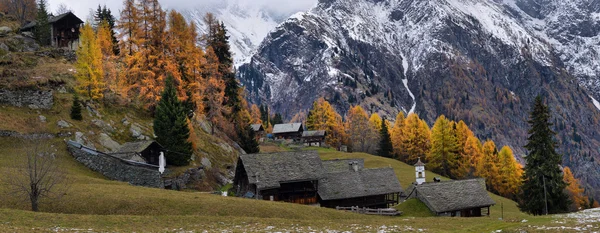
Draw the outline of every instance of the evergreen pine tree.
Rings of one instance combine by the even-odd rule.
[[[391,158],[393,154],[393,148],[388,128],[385,118],[381,122],[380,137],[379,148],[377,152],[378,155],[384,157]]]
[[[36,20],[36,24],[34,29],[34,33],[36,41],[42,46],[46,46],[50,45],[51,41],[51,30],[50,25],[48,21],[48,12],[46,8],[46,0],[39,0],[38,5]]]
[[[184,166],[188,164],[192,153],[192,145],[189,141],[190,132],[188,126],[187,117],[183,103],[178,98],[172,77],[169,76],[166,81],[165,87],[160,100],[157,106],[154,121],[154,132],[157,137],[156,141],[167,149],[166,158],[168,164],[178,166]]]
[[[82,115],[81,110],[82,112],[82,107],[78,96],[76,92],[73,97],[73,103],[71,109],[70,115],[71,119],[81,121],[82,119]]]
[[[567,211],[570,201],[568,196],[565,191],[567,185],[563,180],[563,175],[559,166],[561,164],[562,156],[556,152],[557,143],[552,139],[555,134],[551,129],[550,116],[549,108],[542,103],[542,99],[539,95],[535,100],[529,121],[530,126],[528,142],[525,147],[528,151],[526,158],[527,165],[524,170],[522,190],[519,196],[519,207],[521,210],[531,214],[538,215],[546,213],[546,204],[548,214],[558,213]]]
[[[256,139],[255,133],[251,126],[249,125],[245,127],[238,128],[238,135],[240,143],[240,146],[246,153],[251,154],[260,152],[259,144]]]

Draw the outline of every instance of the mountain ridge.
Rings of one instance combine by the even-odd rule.
[[[599,126],[600,112],[594,104],[594,85],[586,85],[586,80],[597,81],[593,76],[580,75],[571,69],[579,66],[594,67],[595,59],[569,59],[565,52],[569,46],[581,46],[583,53],[594,53],[596,47],[588,47],[578,42],[580,37],[599,34],[594,32],[569,36],[559,25],[569,25],[569,21],[554,24],[533,19],[517,4],[542,2],[534,0],[489,0],[485,1],[465,0],[426,1],[408,0],[351,0],[345,1],[321,0],[315,8],[284,21],[266,37],[249,63],[240,66],[238,76],[248,91],[248,96],[254,103],[265,103],[289,118],[298,111],[308,109],[316,98],[324,95],[342,114],[352,105],[360,104],[367,110],[392,119],[398,111],[409,112],[415,111],[431,125],[437,116],[443,114],[453,119],[466,121],[479,137],[492,139],[502,145],[510,145],[520,157],[525,156],[524,143],[527,137],[527,121],[530,104],[536,95],[543,95],[553,109],[555,125],[560,133],[557,137],[567,166],[577,166],[574,173],[595,190],[600,190],[600,169],[597,163],[600,144]],[[569,14],[561,8],[589,6],[594,1],[580,0],[566,6],[558,1],[547,0],[543,2],[557,5],[525,10],[556,15]],[[583,161],[590,161],[591,156],[592,169],[583,170]],[[553,37],[561,38],[565,48],[559,47]],[[560,32],[544,36],[546,31]]]

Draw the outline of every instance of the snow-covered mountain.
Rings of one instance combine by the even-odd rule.
[[[203,20],[206,13],[210,12],[214,14],[216,18],[224,22],[229,34],[230,38],[231,49],[234,56],[234,62],[236,66],[249,61],[249,59],[256,50],[261,41],[266,37],[268,33],[289,16],[284,13],[271,11],[263,5],[257,4],[253,1],[241,0],[223,0],[215,3],[207,4],[200,4],[196,7],[192,9],[184,9],[183,14],[187,19],[196,23],[200,33],[206,33],[206,27]]]
[[[537,94],[544,96],[552,108],[561,151],[565,156],[565,165],[574,167],[575,173],[588,186],[600,191],[600,116],[600,109],[595,105],[600,97],[600,58],[598,54],[600,47],[600,0],[320,0],[317,6],[307,12],[294,15],[278,26],[266,37],[251,60],[239,68],[239,78],[246,87],[253,102],[267,103],[276,111],[289,117],[300,110],[308,109],[316,98],[324,96],[343,113],[349,106],[359,104],[369,111],[391,118],[399,111],[416,112],[431,124],[439,114],[443,114],[453,119],[465,120],[480,138],[493,139],[499,146],[510,145],[520,157],[526,155],[523,146],[527,137],[527,121],[530,105]]]

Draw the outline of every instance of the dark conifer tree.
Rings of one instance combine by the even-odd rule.
[[[383,119],[381,124],[380,137],[379,148],[377,152],[378,155],[384,157],[391,158],[393,154],[393,148],[390,135],[389,132],[385,119]]]
[[[70,115],[71,119],[80,121],[83,119],[82,116],[82,107],[78,96],[76,92],[73,97],[73,103],[71,108]]]
[[[253,130],[251,126],[246,127],[242,127],[238,128],[238,135],[240,143],[240,146],[246,153],[251,154],[260,152],[259,144],[256,139],[254,130]]]
[[[102,7],[98,4],[98,8],[95,13],[94,18],[95,22],[94,26],[97,28],[103,21],[106,21],[109,27],[111,35],[111,38],[113,46],[113,54],[115,55],[119,55],[120,51],[118,44],[118,41],[116,37],[115,28],[115,18],[112,14],[111,10],[106,7],[106,5]]]
[[[276,113],[271,120],[271,125],[282,124],[283,124],[283,119],[281,114],[280,113]]]
[[[50,25],[48,21],[48,17],[49,15],[46,7],[46,0],[39,0],[38,4],[36,20],[36,24],[34,30],[34,35],[36,40],[39,44],[43,46],[47,46],[51,44],[51,29]]]
[[[521,210],[534,215],[541,215],[546,213],[546,204],[547,206],[547,213],[551,214],[556,213],[566,212],[570,203],[570,199],[565,191],[567,185],[563,180],[563,175],[559,166],[562,160],[562,156],[556,152],[557,144],[554,139],[555,132],[551,131],[550,114],[549,108],[542,102],[542,98],[539,95],[535,100],[529,121],[530,126],[528,142],[525,148],[529,151],[526,160],[527,164],[524,170],[523,179],[524,180],[519,197],[519,207]]]
[[[172,77],[168,77],[160,100],[156,108],[154,123],[154,132],[157,137],[156,141],[167,149],[166,158],[168,164],[178,166],[183,166],[188,165],[192,152],[192,144],[188,141],[190,133],[188,126],[186,110],[182,102],[178,99]]]

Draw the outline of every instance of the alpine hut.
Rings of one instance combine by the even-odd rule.
[[[84,22],[74,14],[72,12],[68,12],[56,16],[50,15],[48,17],[48,23],[50,24],[51,32],[51,46],[59,48],[67,48],[73,50],[77,49],[79,42],[80,27]],[[22,32],[33,32],[35,29],[36,21],[32,21],[25,25],[19,30]]]
[[[388,208],[399,203],[400,195],[404,192],[392,168],[364,169],[364,161],[342,160],[328,162],[324,160],[325,167],[330,171],[319,182],[319,188],[318,192],[321,206],[330,208],[343,207],[351,207]]]
[[[428,182],[416,185],[414,195],[420,200],[433,212],[438,216],[465,217],[476,217],[483,216],[482,209],[485,210],[485,215],[489,216],[490,212],[490,206],[495,205],[495,203],[488,194],[485,188],[485,180],[481,178],[475,179],[435,182]]]
[[[309,146],[313,146],[313,145],[321,147],[324,144],[326,135],[327,135],[325,130],[318,130],[316,131],[304,131],[302,135],[302,139],[305,144]]]
[[[278,124],[274,125],[273,130],[273,136],[277,139],[292,139],[296,141],[301,139],[304,131],[302,123],[289,123],[287,124]]]
[[[248,154],[240,156],[236,169],[234,181],[234,188],[236,188],[237,194],[244,197],[275,201],[280,201],[301,204],[317,204],[318,200],[317,192],[319,179],[324,176],[324,169],[322,165],[321,160],[316,151],[299,151],[297,152],[285,152],[266,154]]]

